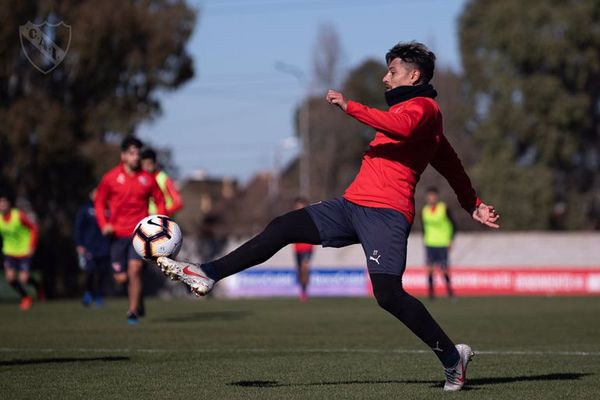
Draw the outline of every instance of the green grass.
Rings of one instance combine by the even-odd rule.
[[[124,319],[125,301],[113,300],[103,309],[84,309],[75,301],[37,304],[28,312],[20,312],[16,303],[0,303],[0,399],[140,399],[144,398],[275,399],[427,399],[443,396],[447,398],[507,399],[598,398],[600,383],[600,298],[465,298],[452,303],[442,299],[426,305],[450,335],[458,341],[471,344],[477,353],[470,367],[468,388],[460,393],[441,393],[443,374],[436,358],[423,346],[404,326],[381,310],[370,299],[312,299],[305,305],[293,299],[265,300],[147,301],[148,316],[138,326],[128,326]],[[525,351],[529,354],[510,354],[514,351]],[[580,355],[558,352],[586,352]]]

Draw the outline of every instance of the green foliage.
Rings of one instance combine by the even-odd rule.
[[[118,161],[116,144],[123,135],[133,133],[140,122],[154,117],[161,111],[157,94],[158,90],[175,89],[193,76],[192,60],[185,47],[195,25],[195,14],[183,1],[151,0],[138,2],[104,1],[44,1],[5,2],[0,5],[0,96],[0,153],[0,184],[14,187],[18,195],[29,200],[41,222],[40,248],[37,257],[52,276],[65,271],[52,271],[55,266],[76,268],[70,237],[75,211],[101,174]],[[53,25],[62,21],[71,27],[71,35],[57,28],[49,28],[48,33],[57,45],[68,51],[63,62],[52,72],[44,74],[33,67],[24,55],[19,38],[19,27],[29,21],[38,24],[48,21]]]
[[[552,1],[534,0],[525,3],[516,0],[498,1],[481,0],[469,2],[460,20],[460,40],[466,80],[476,101],[475,136],[482,149],[476,179],[483,195],[501,209],[505,226],[517,229],[544,229],[549,227],[577,229],[589,227],[589,218],[600,219],[593,195],[600,187],[593,179],[600,161],[600,31],[597,24],[600,19],[600,3],[593,0]],[[566,214],[558,216],[559,222],[551,225],[551,212],[562,202],[567,203]],[[584,203],[572,201],[585,199]]]
[[[327,103],[323,97],[310,98],[310,141],[311,163],[311,192],[313,199],[323,199],[339,196],[350,183],[358,171],[362,155],[373,136],[374,130],[348,117],[341,111]],[[368,60],[349,72],[341,90],[347,98],[378,108],[386,108],[384,97],[384,88],[381,80],[386,70],[385,65],[373,60]]]

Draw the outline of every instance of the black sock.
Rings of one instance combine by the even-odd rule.
[[[428,290],[429,296],[430,298],[434,298],[434,281],[433,272],[429,272],[428,277]]]
[[[448,272],[446,271],[445,270],[444,274],[448,295],[448,297],[453,297],[453,292],[452,290],[450,276]]]
[[[36,279],[31,276],[29,276],[27,283],[28,284],[34,287],[36,291],[39,291],[40,289],[40,284]]]
[[[21,297],[22,298],[27,296],[27,293],[19,281],[12,281],[14,282],[10,282],[10,286],[16,291],[18,292],[18,293]]]
[[[384,274],[370,274],[374,294],[380,306],[400,320],[427,345],[431,348],[442,363],[446,368],[454,366],[458,360],[459,356],[454,344],[440,327],[420,301],[403,290],[401,276]]]
[[[320,236],[317,228],[308,212],[304,209],[299,209],[278,217],[271,221],[264,231],[224,257],[202,265],[203,270],[212,279],[216,281],[266,261],[282,248],[291,243],[300,243],[321,244]]]

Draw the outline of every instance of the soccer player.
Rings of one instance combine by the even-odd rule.
[[[301,291],[300,294],[300,301],[305,303],[308,299],[307,289],[309,282],[309,269],[313,251],[313,245],[308,243],[294,243],[294,249],[297,271],[297,280],[300,286]],[[308,206],[308,201],[301,197],[300,197],[295,200],[295,209],[297,210]]]
[[[90,193],[89,199],[78,211],[76,218],[74,230],[74,238],[79,259],[80,266],[85,273],[85,287],[82,299],[82,304],[88,308],[94,301],[99,308],[104,305],[104,287],[105,277],[109,270],[110,258],[110,239],[103,235],[98,226],[94,205],[93,203],[96,196],[96,189],[93,189]]]
[[[368,151],[363,154],[360,171],[342,197],[320,202],[275,218],[263,232],[224,257],[199,265],[176,261],[166,257],[157,258],[158,264],[164,273],[187,284],[198,295],[204,295],[221,279],[263,262],[289,243],[302,242],[332,247],[341,247],[360,242],[364,250],[375,297],[379,305],[401,321],[431,349],[443,365],[446,379],[444,390],[453,391],[461,389],[465,383],[467,366],[473,354],[471,348],[464,344],[455,345],[429,313],[421,302],[402,289],[402,278],[406,261],[407,240],[414,217],[414,189],[421,174],[429,163],[446,178],[457,195],[461,205],[476,221],[493,228],[499,227],[496,223],[499,216],[493,207],[482,202],[476,195],[457,155],[443,133],[441,112],[434,98],[437,94],[430,82],[434,72],[435,55],[422,44],[412,42],[396,44],[386,55],[387,71],[383,78],[386,100],[390,108],[386,111],[375,109],[347,99],[341,93],[331,90],[326,94],[326,100],[357,120],[377,130]]]
[[[128,283],[129,308],[127,314],[127,319],[130,324],[137,324],[139,316],[143,316],[145,312],[142,299],[142,275],[143,261],[133,248],[131,239],[134,228],[139,221],[148,215],[148,206],[150,199],[154,199],[157,206],[157,213],[166,214],[164,196],[153,176],[140,169],[140,150],[143,142],[134,137],[126,137],[121,144],[121,163],[104,175],[98,187],[94,204],[97,221],[103,235],[111,237],[111,260],[114,278],[117,283],[122,284]],[[106,213],[108,209],[108,218]]]
[[[26,215],[23,211],[13,206],[14,200],[7,194],[0,194],[0,234],[3,244],[2,249],[4,257],[4,270],[7,283],[17,291],[21,298],[20,306],[21,310],[27,310],[31,308],[33,302],[32,297],[28,295],[24,287],[25,285],[30,284],[36,289],[38,300],[43,299],[43,290],[40,283],[30,275],[30,271],[31,259],[36,248],[38,235],[38,228]]]
[[[440,201],[437,188],[433,187],[429,187],[426,192],[426,204],[422,210],[422,222],[424,234],[424,242],[426,253],[426,261],[428,273],[428,293],[431,300],[435,299],[434,284],[434,269],[439,268],[443,274],[446,284],[449,299],[453,297],[449,272],[449,267],[448,256],[455,233],[455,224],[452,218],[450,211],[444,202]]]
[[[165,198],[167,215],[172,216],[183,207],[183,203],[180,194],[171,178],[167,175],[165,171],[158,168],[156,152],[152,149],[145,149],[141,155],[141,163],[142,169],[154,177]],[[157,207],[153,200],[151,200],[149,206],[149,215],[157,214]]]

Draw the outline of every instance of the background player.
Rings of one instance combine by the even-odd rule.
[[[40,283],[30,275],[31,259],[34,253],[37,244],[38,232],[37,226],[29,219],[23,211],[13,206],[14,200],[9,194],[0,194],[0,234],[3,244],[2,249],[4,257],[4,270],[7,283],[17,291],[21,298],[20,307],[23,310],[27,310],[32,307],[33,300],[27,293],[24,286],[28,284],[33,285],[37,292],[38,301],[43,299],[43,290]]]
[[[294,249],[297,272],[297,279],[300,286],[300,299],[302,302],[306,302],[308,298],[307,289],[309,283],[310,263],[313,251],[313,245],[306,243],[294,243]],[[300,197],[295,200],[295,205],[294,209],[301,209],[305,207],[310,203],[304,198]]]
[[[498,228],[496,222],[499,217],[493,207],[485,204],[478,198],[464,169],[453,148],[444,136],[441,112],[435,100],[437,93],[430,83],[434,71],[435,55],[420,43],[398,43],[386,55],[388,70],[383,79],[386,88],[385,97],[390,109],[382,111],[345,99],[342,93],[330,90],[325,97],[329,103],[337,106],[347,114],[377,131],[362,159],[359,173],[341,198],[320,202],[275,218],[263,232],[224,257],[201,265],[175,261],[165,257],[158,258],[158,264],[165,274],[185,282],[198,296],[209,292],[216,281],[263,262],[288,243],[303,242],[331,247],[342,247],[360,242],[365,253],[374,294],[380,306],[400,320],[430,348],[443,365],[446,379],[444,390],[453,391],[462,389],[466,379],[466,368],[473,354],[471,348],[464,344],[455,345],[420,302],[403,289],[402,282],[406,261],[407,240],[415,214],[414,205],[415,185],[429,163],[446,178],[455,192],[462,207],[470,213],[475,220],[489,227]]]
[[[439,194],[437,188],[433,187],[429,187],[426,192],[426,205],[423,207],[421,215],[424,234],[424,243],[426,254],[426,261],[428,272],[428,292],[430,300],[435,298],[434,283],[434,269],[439,268],[443,274],[447,289],[448,297],[452,299],[453,295],[449,273],[449,253],[456,230],[450,211],[444,202],[439,200]]]
[[[105,174],[98,187],[96,198],[94,202],[97,221],[103,235],[111,237],[111,260],[113,271],[113,275],[117,283],[124,284],[128,281],[128,290],[129,306],[127,314],[127,319],[130,324],[138,323],[138,317],[145,315],[142,296],[143,292],[142,281],[142,273],[143,261],[133,248],[131,241],[132,232],[139,221],[148,215],[148,205],[151,198],[156,202],[158,214],[166,214],[164,197],[153,176],[140,169],[140,150],[143,142],[134,137],[127,137],[121,143],[121,161],[119,165]],[[105,216],[108,208],[108,218]]]
[[[156,152],[152,149],[145,149],[141,155],[141,163],[142,169],[154,177],[165,198],[167,216],[168,215],[173,217],[176,212],[183,208],[183,202],[175,184],[164,170],[158,168]],[[157,214],[157,208],[155,203],[151,198],[149,205],[149,215]]]
[[[105,279],[109,269],[110,259],[110,242],[109,238],[103,235],[98,226],[95,209],[93,202],[96,196],[96,188],[90,192],[90,198],[78,211],[75,223],[74,232],[74,237],[79,260],[80,266],[85,273],[85,286],[82,301],[83,305],[87,307],[95,302],[97,306],[102,306],[103,302]]]

